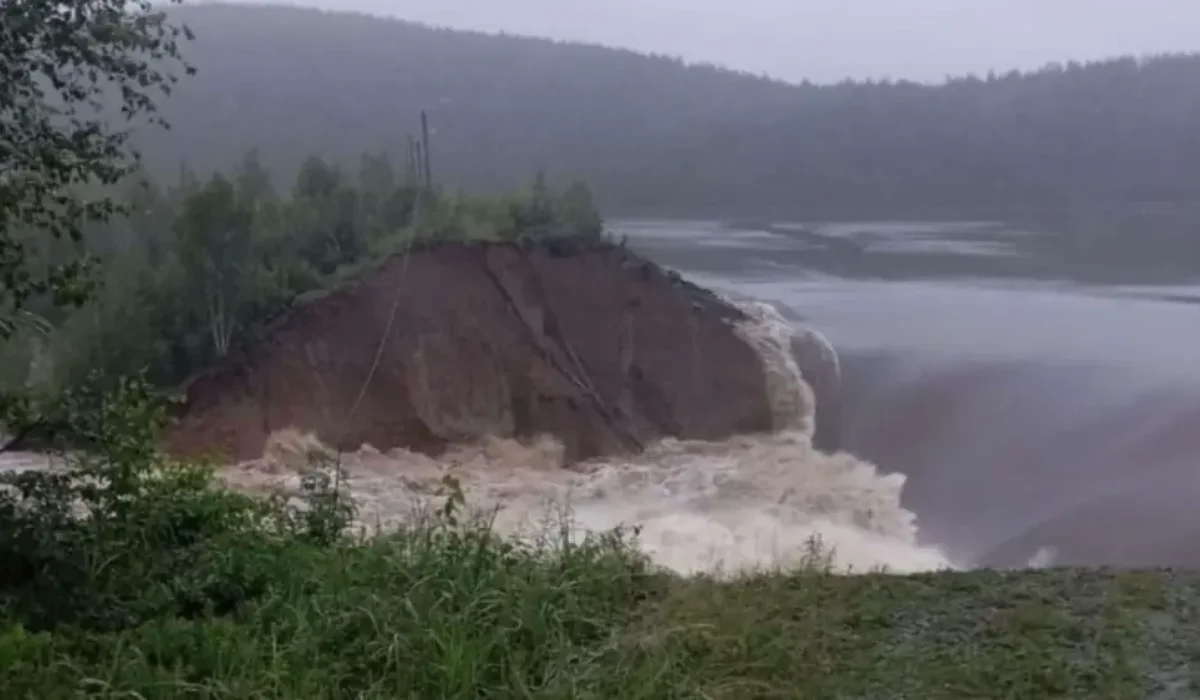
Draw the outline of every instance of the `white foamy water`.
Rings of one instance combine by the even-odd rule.
[[[596,460],[564,468],[562,447],[546,437],[527,445],[501,438],[459,446],[437,459],[403,450],[378,451],[369,447],[338,457],[345,476],[343,486],[358,502],[360,525],[388,529],[400,527],[441,504],[443,479],[450,474],[459,482],[471,510],[492,513],[497,533],[511,537],[535,537],[561,524],[565,512],[578,533],[606,531],[619,526],[638,528],[638,544],[655,563],[680,573],[727,573],[800,565],[811,552],[811,540],[818,537],[839,572],[864,572],[883,568],[897,573],[952,568],[952,563],[936,549],[917,545],[915,515],[901,506],[902,474],[882,474],[875,466],[848,454],[826,455],[813,449],[814,399],[790,352],[793,329],[772,305],[757,302],[737,303],[751,318],[736,331],[759,352],[767,378],[776,431],[772,434],[739,436],[719,442],[664,440],[636,456]],[[288,430],[272,436],[263,459],[225,468],[220,475],[233,487],[255,492],[295,491],[313,453],[332,453],[311,438]]]
[[[565,510],[577,532],[601,532],[620,526],[638,526],[640,545],[654,562],[681,573],[726,572],[799,565],[809,551],[809,539],[815,536],[833,553],[836,570],[862,572],[883,567],[896,573],[947,568],[950,564],[937,550],[916,546],[914,515],[898,505],[904,476],[879,474],[873,466],[847,455],[823,455],[812,450],[808,435],[796,430],[764,436],[741,436],[719,442],[664,440],[637,456],[616,460],[595,460],[564,470],[560,445],[548,439],[529,445],[497,439],[458,448],[438,460],[399,449],[384,453],[368,448],[341,457],[346,489],[358,501],[362,526],[396,528],[442,502],[439,493],[445,475],[453,475],[460,483],[469,506],[481,512],[494,511],[494,527],[504,536],[535,537],[558,524]],[[291,432],[274,435],[266,458],[227,469],[224,475],[232,484],[253,491],[296,490],[309,452],[325,450],[311,439]]]
[[[368,448],[341,457],[347,488],[359,502],[362,525],[396,528],[440,501],[437,496],[444,477],[452,474],[461,485],[468,504],[479,511],[494,512],[494,526],[503,536],[537,536],[569,511],[572,524],[581,531],[605,531],[619,526],[638,527],[641,548],[658,564],[681,573],[740,571],[800,565],[811,552],[810,542],[815,536],[832,555],[836,571],[863,572],[882,568],[899,573],[949,568],[953,565],[936,549],[917,545],[915,515],[901,506],[902,474],[881,474],[875,466],[847,454],[825,455],[813,449],[814,399],[790,352],[793,329],[772,305],[759,302],[738,302],[751,319],[736,330],[760,354],[767,377],[776,433],[740,436],[719,442],[664,440],[637,456],[590,461],[564,469],[561,446],[547,438],[528,445],[497,439],[459,447],[438,459],[397,449],[384,453]],[[275,435],[264,459],[231,468],[224,473],[229,482],[252,490],[297,488],[306,453],[326,450],[310,438],[290,432]]]

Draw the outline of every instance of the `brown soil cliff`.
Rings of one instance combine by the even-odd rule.
[[[736,336],[731,323],[741,319],[740,311],[616,245],[557,241],[526,249],[513,244],[443,244],[392,257],[357,283],[300,304],[262,332],[259,340],[186,383],[186,405],[163,439],[169,452],[192,456],[213,452],[226,461],[260,457],[268,434],[287,427],[310,431],[330,445],[352,450],[366,443],[385,450],[397,446],[435,454],[451,443],[491,435],[524,437],[547,432],[561,439],[571,460],[637,449],[660,436],[718,439],[737,433],[770,430],[772,422],[762,365],[752,348]]]

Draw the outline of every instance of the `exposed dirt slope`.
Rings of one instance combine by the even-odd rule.
[[[298,305],[260,335],[262,339],[188,382],[186,407],[165,438],[167,449],[179,455],[198,455],[214,449],[222,459],[258,458],[270,432],[289,427],[313,432],[325,443],[353,450],[365,442],[381,449],[404,447],[435,454],[449,444],[490,434],[517,437],[549,432],[563,441],[569,460],[635,449],[663,435],[707,439],[770,429],[772,422],[762,365],[753,350],[732,332],[740,311],[616,245],[559,241],[529,249],[507,244],[444,244],[393,257],[355,284]]]

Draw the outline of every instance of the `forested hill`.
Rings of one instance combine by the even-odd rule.
[[[399,21],[282,7],[202,5],[176,11],[198,36],[185,50],[200,72],[182,84],[166,109],[174,129],[148,136],[144,144],[151,167],[173,173],[182,159],[199,169],[232,165],[251,146],[283,177],[313,152],[354,164],[362,151],[388,149],[401,161],[421,108],[428,110],[433,130],[432,160],[436,179],[472,190],[507,189],[542,167],[554,178],[585,177],[610,213],[803,217],[993,214],[1039,207],[1088,206],[1200,199],[1200,54],[1047,68],[1035,73],[959,79],[937,86],[885,82],[795,86],[741,73],[585,45],[434,29]]]

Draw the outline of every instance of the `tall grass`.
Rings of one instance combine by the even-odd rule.
[[[440,516],[396,533],[363,538],[348,531],[354,509],[318,469],[307,479],[301,501],[262,500],[226,491],[205,465],[176,462],[148,448],[133,427],[161,420],[148,386],[127,382],[125,396],[87,407],[91,453],[67,472],[8,475],[0,503],[0,682],[4,698],[130,697],[159,698],[360,698],[567,697],[583,682],[608,683],[599,666],[638,603],[652,594],[659,581],[621,531],[573,541],[511,542],[498,539],[483,522],[459,522],[455,512],[462,493],[451,493]]]
[[[484,530],[426,528],[358,544],[332,547],[261,541],[249,549],[231,549],[177,572],[168,586],[201,602],[199,606],[142,614],[131,601],[112,601],[113,607],[126,607],[127,625],[102,627],[84,624],[55,625],[33,632],[11,621],[0,639],[0,684],[7,697],[76,697],[80,691],[97,696],[155,697],[434,698],[564,696],[584,678],[599,679],[598,666],[648,580],[624,543],[608,537],[552,552],[501,543]]]

